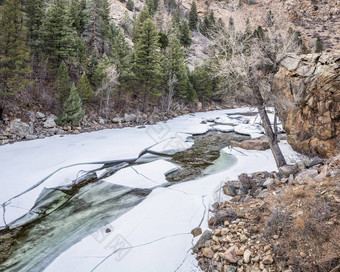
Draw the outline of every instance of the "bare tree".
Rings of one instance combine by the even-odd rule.
[[[259,114],[275,160],[278,167],[285,166],[286,162],[278,144],[277,137],[271,126],[265,107],[268,100],[272,92],[273,81],[275,73],[277,72],[282,61],[288,57],[290,52],[296,52],[296,45],[292,36],[277,28],[276,24],[271,21],[271,26],[265,29],[259,28],[253,33],[242,33],[231,30],[220,29],[217,33],[213,34],[216,42],[216,49],[214,53],[214,61],[213,67],[216,74],[223,86],[225,86],[225,91],[234,97],[247,95],[252,98],[251,104],[257,107]]]
[[[100,105],[100,113],[102,110],[102,106],[104,102],[105,104],[105,111],[104,109],[105,114],[105,118],[108,119],[110,110],[111,102],[111,96],[112,94],[119,84],[118,77],[119,79],[119,74],[115,65],[109,65],[105,70],[105,75],[102,81],[102,86],[98,90],[98,94],[99,94],[101,98]]]
[[[174,92],[174,90],[178,82],[176,75],[174,74],[172,77],[170,76],[167,83],[168,83],[168,91],[169,91],[168,95],[167,108],[167,112],[169,112],[171,107],[172,99]]]

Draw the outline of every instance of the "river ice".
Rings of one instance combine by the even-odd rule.
[[[230,149],[226,148],[222,150],[234,157],[236,161],[229,169],[213,174],[207,175],[195,180],[169,186],[160,186],[168,183],[165,179],[165,173],[178,167],[163,159],[123,169],[111,176],[103,179],[107,182],[135,188],[154,188],[150,195],[142,202],[107,225],[97,230],[98,233],[104,233],[104,239],[98,240],[96,235],[92,233],[64,251],[47,266],[45,271],[141,271],[154,272],[165,271],[198,271],[196,260],[189,250],[198,238],[193,239],[190,231],[197,226],[207,229],[208,210],[210,205],[217,201],[227,199],[220,192],[221,185],[227,179],[235,179],[239,174],[260,171],[272,171],[276,169],[275,162],[270,150],[264,151],[248,151],[237,148]],[[141,151],[148,147],[156,145],[150,149],[158,153],[171,154],[177,150],[183,150],[192,146],[189,136],[206,132],[211,128],[212,123],[204,124],[202,120],[214,120],[219,117],[233,121],[233,125],[240,125],[247,122],[252,134],[259,124],[249,123],[253,118],[232,118],[236,115],[255,110],[247,108],[216,111],[183,116],[140,129],[136,128],[113,129],[75,135],[59,136],[26,142],[17,143],[0,147],[0,204],[16,197],[7,203],[5,218],[8,223],[20,217],[33,207],[36,200],[44,189],[72,183],[74,179],[86,171],[97,169],[97,176],[104,173],[98,169],[105,163],[113,160],[137,158]],[[285,141],[281,141],[280,145],[285,156],[290,162],[295,161],[298,156]],[[24,195],[19,194],[44,180],[46,180]],[[3,214],[0,214],[0,227],[4,227]],[[114,231],[105,233],[107,227]],[[155,144],[161,142],[160,146]]]

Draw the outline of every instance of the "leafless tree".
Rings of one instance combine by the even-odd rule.
[[[225,86],[225,92],[234,97],[248,95],[251,99],[250,103],[256,106],[260,115],[262,123],[269,141],[271,149],[278,167],[285,166],[286,162],[278,144],[277,137],[271,126],[265,107],[268,100],[272,92],[274,75],[276,74],[282,61],[288,57],[290,52],[296,52],[297,46],[292,35],[289,35],[288,32],[278,28],[272,21],[271,26],[263,29],[260,26],[255,32],[243,33],[233,30],[219,29],[213,36],[216,42],[216,47],[214,51],[214,57],[213,68],[222,85]]]
[[[110,110],[111,102],[111,96],[112,94],[119,84],[118,78],[119,74],[115,65],[111,65],[105,69],[105,75],[103,79],[101,88],[99,88],[97,93],[100,97],[100,113],[102,110],[102,106],[104,102],[105,104],[105,111],[104,109],[105,114],[105,118],[108,119]]]
[[[174,92],[174,90],[178,82],[176,75],[174,73],[173,77],[170,76],[167,83],[168,83],[168,95],[167,108],[167,112],[169,112],[171,107],[172,99]]]

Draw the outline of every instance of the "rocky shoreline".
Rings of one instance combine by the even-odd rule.
[[[151,125],[160,121],[165,121],[183,115],[192,113],[194,111],[184,110],[179,110],[167,113],[157,112],[148,113],[148,114],[139,112],[135,113],[124,113],[120,118],[119,116],[106,120],[101,117],[85,117],[83,123],[82,127],[63,126],[58,126],[55,121],[57,117],[53,114],[38,112],[30,112],[29,122],[25,122],[18,118],[10,119],[5,117],[2,125],[0,122],[0,146],[17,142],[39,139],[56,135],[61,136],[71,134],[77,134],[105,129],[119,128],[139,126]],[[203,110],[200,106],[199,111],[221,110],[221,106],[214,105]]]
[[[256,272],[283,271],[287,272],[304,271],[330,271],[334,272],[340,270],[340,251],[339,247],[340,233],[340,154],[336,157],[323,161],[319,159],[305,160],[290,167],[290,173],[276,172],[271,173],[265,172],[254,173],[250,175],[242,174],[237,181],[227,181],[224,187],[224,191],[227,195],[232,196],[231,200],[224,203],[215,203],[211,209],[211,216],[208,223],[211,230],[206,230],[193,248],[200,267],[204,271],[239,272],[243,271]],[[192,234],[197,237],[203,231],[195,229]]]

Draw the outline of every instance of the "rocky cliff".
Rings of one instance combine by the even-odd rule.
[[[339,154],[340,150],[340,52],[334,53],[314,54],[299,56],[291,56],[284,61],[279,71],[275,76],[274,85],[277,99],[276,106],[279,116],[288,135],[288,141],[293,148],[301,152],[317,154],[321,156],[328,157]]]

